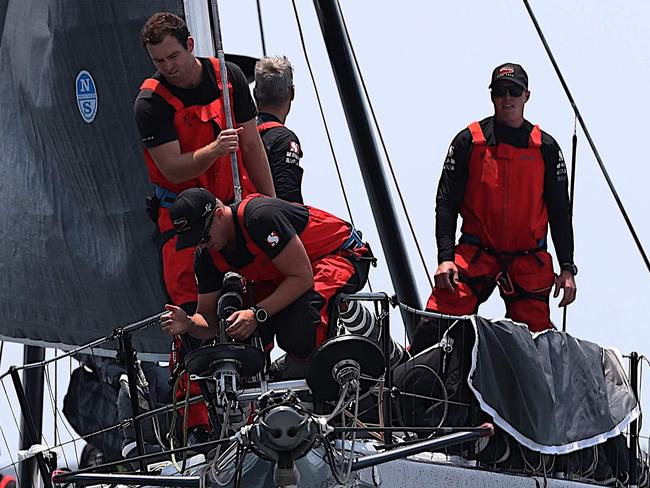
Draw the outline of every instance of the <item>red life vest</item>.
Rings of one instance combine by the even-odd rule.
[[[327,212],[313,207],[306,206],[309,211],[308,223],[298,236],[303,244],[311,263],[324,256],[336,253],[348,239],[351,233],[351,228],[350,224]],[[240,268],[234,270],[250,281],[272,281],[278,283],[284,279],[284,275],[273,265],[271,258],[256,245],[250,236],[245,226],[244,212],[248,203],[255,198],[269,198],[259,194],[252,194],[245,198],[239,205],[236,212],[236,216],[245,239],[247,248],[254,258],[252,262]],[[229,265],[220,252],[210,249],[209,251],[215,266],[222,272],[233,271],[233,267]]]
[[[462,232],[479,238],[483,245],[504,252],[524,251],[537,248],[547,232],[548,220],[547,208],[543,198],[545,166],[541,150],[541,129],[536,125],[532,130],[529,137],[528,148],[518,148],[508,144],[501,143],[494,146],[488,146],[478,121],[468,125],[473,139],[473,148],[469,158],[469,175],[463,204],[460,213],[463,219]]]
[[[269,121],[258,124],[257,127],[258,133],[261,135],[268,130],[272,128],[281,127],[285,126],[281,123],[276,121]]]
[[[144,80],[139,90],[150,90],[163,98],[174,110],[174,124],[178,137],[181,153],[192,151],[205,146],[215,139],[214,122],[221,128],[227,127],[222,95],[205,106],[195,105],[185,107],[182,101],[158,80],[152,78]],[[159,186],[177,194],[188,188],[197,187],[204,187],[213,193],[216,197],[225,202],[233,200],[234,194],[230,156],[226,155],[217,159],[214,164],[199,177],[179,184],[175,184],[166,179],[156,165],[149,151],[145,147],[144,152],[145,160],[151,181]],[[241,151],[237,150],[237,154],[240,179],[243,195],[254,192],[255,188],[250,180],[244,167]],[[219,89],[223,94],[223,88],[218,59],[210,58]],[[232,86],[228,83],[231,105],[234,106]],[[237,125],[234,119],[232,124]]]

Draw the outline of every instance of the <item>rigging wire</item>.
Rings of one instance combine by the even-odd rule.
[[[263,26],[263,21],[261,7],[260,0],[257,0],[256,2],[258,17],[259,29],[261,41],[263,57],[267,55],[265,38]]]
[[[380,141],[391,175],[394,184],[404,213],[420,259],[430,286],[433,288],[433,282],[422,250],[418,239],[397,178],[392,161],[389,155],[385,141],[367,88],[363,74],[358,61],[355,49],[350,36],[344,14],[339,3],[339,9],[345,34],[349,44],[351,52],[361,83],[364,93],[373,121],[374,125]]]
[[[11,401],[9,400],[9,396],[5,386],[4,381],[0,381],[1,384],[11,413],[17,430],[19,435],[19,439],[21,443],[24,442],[24,438],[17,420]],[[28,412],[29,415],[31,415],[31,412]]]
[[[650,271],[650,262],[641,242],[638,237],[634,227],[612,182],[601,158],[575,102],[547,42],[539,24],[529,4],[528,0],[523,0],[525,6],[541,41],[545,49],[554,68],[560,82],[579,122],[604,177],[623,217],[630,233],[643,260],[649,273]]]
[[[54,364],[54,407],[56,410],[58,398],[58,361],[55,359],[58,359],[58,351],[56,348],[54,351],[54,356],[55,360],[53,364]],[[55,415],[53,426],[54,432],[53,431],[54,440],[54,444],[57,445],[59,440],[58,424],[58,420]],[[45,370],[47,375],[48,368],[46,366]],[[65,453],[64,456],[65,459]]]
[[[18,473],[17,466],[17,462],[13,458],[12,452],[9,446],[5,433],[4,429],[0,424],[0,433],[2,436],[3,440],[11,461],[10,467],[13,467],[16,478],[18,482],[18,486],[20,486],[20,477]],[[0,381],[3,387],[7,401],[10,404],[6,389],[4,387],[4,381]],[[1,470],[4,471],[6,467]],[[4,340],[3,343],[4,345]],[[1,351],[1,346],[0,349]]]
[[[344,199],[350,221],[354,227],[355,226],[349,201],[343,180],[339,163],[335,153],[329,128],[324,112],[322,102],[306,47],[304,36],[295,0],[292,0],[292,4],[297,25],[300,40],[303,52],[317,100],[322,121],[323,121],[324,127],[330,150],[335,166],[339,182]]]

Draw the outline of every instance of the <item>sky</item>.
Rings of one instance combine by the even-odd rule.
[[[467,124],[493,114],[487,87],[492,69],[503,62],[521,63],[529,74],[531,97],[526,107],[525,117],[555,137],[570,162],[574,114],[522,1],[509,0],[450,2],[426,1],[341,0],[341,7],[400,186],[431,275],[435,269],[434,208],[437,183],[450,140]],[[645,144],[646,116],[650,111],[650,97],[644,88],[650,80],[650,37],[645,20],[650,17],[650,2],[636,0],[621,2],[598,0],[537,0],[530,3],[605,165],[642,243],[650,253],[650,224],[647,182],[650,178],[650,145]],[[650,275],[636,248],[582,131],[578,129],[577,164],[574,205],[575,261],[579,268],[577,301],[569,307],[567,330],[574,336],[629,353],[650,354]],[[268,54],[286,54],[295,66],[296,97],[286,124],[298,134],[304,153],[303,193],[306,202],[347,218],[347,214],[300,42],[291,2],[287,0],[261,1]],[[381,262],[370,274],[374,290],[394,293],[379,242],[392,237],[377,234],[312,1],[297,2],[309,55],[357,227],[362,229]],[[220,1],[224,51],[258,57],[262,55],[255,0]],[[406,225],[402,229],[423,304],[431,290]],[[497,318],[505,314],[497,293],[479,310],[484,317]],[[22,360],[18,348],[7,346],[0,370]],[[391,314],[395,339],[403,341],[399,313]],[[650,385],[645,374],[641,402],[650,402]],[[562,315],[552,299],[552,320],[561,327]],[[2,441],[0,462],[9,461]],[[69,371],[62,367],[59,376],[61,382]],[[399,220],[405,224],[404,212],[398,208]],[[53,432],[46,420],[46,433]]]

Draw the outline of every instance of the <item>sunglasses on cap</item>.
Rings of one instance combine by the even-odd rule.
[[[491,89],[492,95],[496,97],[504,97],[508,92],[511,97],[520,97],[525,89],[518,85],[512,85],[510,86],[496,86]]]
[[[212,222],[213,221],[214,213],[212,213],[206,222],[203,233],[199,241],[200,244],[204,244],[208,243],[211,239],[210,231]]]

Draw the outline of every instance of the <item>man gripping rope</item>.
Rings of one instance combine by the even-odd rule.
[[[457,135],[450,146],[439,183],[436,200],[436,235],[439,265],[435,274],[435,285],[427,305],[428,310],[455,315],[475,313],[497,286],[505,302],[508,317],[527,324],[531,331],[536,332],[552,327],[549,315],[549,295],[554,285],[556,298],[563,289],[560,307],[573,303],[576,295],[575,277],[577,270],[573,260],[573,232],[567,186],[567,174],[564,159],[556,141],[548,134],[524,119],[524,107],[530,96],[527,74],[519,64],[506,63],[493,70],[490,86],[495,115],[471,124]],[[551,255],[546,250],[548,224],[561,268],[559,276],[554,275]],[[454,247],[457,220],[459,213],[463,219],[460,242]]]
[[[255,297],[251,307],[234,313],[228,318],[229,326],[225,332],[235,340],[244,341],[257,331],[266,347],[271,347],[275,336],[280,347],[286,351],[301,373],[312,351],[326,339],[330,332],[333,305],[338,292],[352,293],[361,289],[366,283],[369,265],[374,259],[359,233],[348,223],[322,210],[259,195],[250,195],[240,203],[226,206],[205,189],[192,189],[182,192],[170,210],[178,236],[177,243],[179,249],[196,247],[195,268],[199,291],[197,313],[190,317],[179,307],[167,305],[168,313],[161,318],[163,329],[171,334],[186,333],[201,339],[213,338],[218,332],[216,307],[225,272],[235,271],[254,284],[265,284],[270,293]]]
[[[178,194],[187,188],[206,187],[225,202],[233,201],[234,195],[230,153],[237,153],[241,187],[244,195],[257,191],[271,196],[275,195],[267,158],[255,124],[256,109],[243,73],[235,64],[227,63],[228,78],[227,83],[233,115],[233,129],[227,129],[223,95],[224,81],[221,77],[218,60],[214,58],[198,58],[193,55],[194,42],[184,21],[175,14],[160,12],[149,18],[141,31],[141,40],[157,70],[153,76],[142,83],[139,94],[134,104],[134,115],[144,148],[145,160],[151,181],[155,184],[155,196],[150,199],[149,210],[153,220],[157,223],[160,236],[164,284],[171,301],[191,313],[195,312],[197,291],[193,268],[193,251],[189,249],[176,250],[176,239],[169,213],[169,208]],[[181,354],[194,346],[188,338],[176,337],[171,361],[172,365],[179,361]],[[195,416],[196,406],[190,406],[189,427],[205,426],[209,423],[205,412]],[[199,394],[198,388],[192,386],[191,394]],[[183,395],[183,384],[179,395]]]

